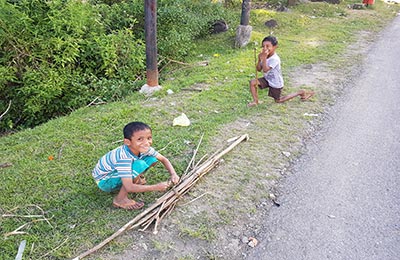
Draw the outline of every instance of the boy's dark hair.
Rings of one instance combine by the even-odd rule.
[[[262,43],[266,41],[272,42],[270,43],[274,46],[276,46],[278,43],[278,41],[276,37],[274,36],[268,36],[264,38],[262,42]]]
[[[132,136],[135,132],[148,129],[151,130],[150,126],[142,122],[130,122],[125,126],[123,130],[124,138],[124,139],[128,139],[130,140]]]

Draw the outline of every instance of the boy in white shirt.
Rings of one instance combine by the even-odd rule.
[[[256,65],[256,69],[263,72],[263,77],[256,79],[252,79],[250,82],[250,91],[254,100],[248,104],[248,108],[249,107],[257,106],[259,104],[257,87],[261,89],[269,88],[268,96],[271,96],[278,103],[282,103],[295,97],[300,96],[301,100],[306,100],[313,96],[315,92],[311,91],[300,90],[294,93],[285,96],[281,96],[281,92],[283,88],[284,84],[281,69],[281,62],[280,58],[275,51],[278,46],[278,42],[275,36],[268,36],[263,39],[262,44],[262,48],[261,52],[258,56],[258,61]]]

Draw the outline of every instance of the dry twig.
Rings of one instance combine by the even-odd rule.
[[[183,179],[188,172],[190,168],[193,168],[193,166],[195,159],[196,156],[201,143],[204,136],[204,133],[201,137],[197,146],[193,153],[193,155],[182,177]]]
[[[94,100],[89,103],[86,107],[91,107],[89,106],[95,105],[106,104],[107,102],[101,100],[100,97],[96,97]],[[101,101],[97,102],[95,102],[99,99]]]
[[[9,103],[9,104],[5,112],[0,115],[0,120],[7,114],[11,106],[12,102],[11,99]]]
[[[62,243],[55,248],[53,249],[47,253],[41,256],[41,258],[43,258],[47,256],[58,249],[64,244],[68,241],[69,237],[67,237]]]
[[[2,163],[0,164],[0,168],[3,168],[10,167],[14,164],[7,162],[6,163]]]

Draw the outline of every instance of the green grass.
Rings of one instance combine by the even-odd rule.
[[[172,64],[163,69],[159,80],[164,89],[150,98],[137,93],[123,101],[95,107],[82,108],[65,117],[55,119],[38,127],[0,138],[0,163],[12,163],[12,167],[0,168],[0,212],[2,216],[0,220],[0,259],[14,259],[21,241],[28,240],[23,259],[62,259],[71,258],[101,242],[139,213],[111,209],[112,196],[99,191],[91,177],[91,170],[103,154],[121,144],[123,126],[128,122],[138,120],[148,123],[153,127],[154,146],[171,160],[178,173],[183,173],[201,135],[205,134],[199,154],[204,155],[212,145],[218,132],[223,126],[240,118],[255,116],[260,113],[268,113],[272,116],[267,130],[274,134],[274,139],[281,143],[280,147],[288,147],[291,139],[296,137],[296,126],[291,124],[291,117],[302,117],[296,113],[296,106],[305,106],[297,103],[290,105],[274,105],[272,100],[267,100],[268,112],[264,108],[246,109],[246,103],[251,99],[248,90],[248,82],[254,75],[253,43],[242,49],[232,49],[235,27],[224,34],[210,36],[199,42],[186,61],[190,66]],[[280,42],[278,51],[283,62],[284,72],[296,66],[324,61],[334,65],[340,61],[339,57],[354,40],[357,31],[378,31],[393,17],[399,8],[395,5],[386,5],[380,0],[369,10],[351,11],[347,9],[348,0],[339,5],[330,5],[323,3],[298,4],[291,12],[279,13],[270,10],[252,11],[250,23],[253,27],[252,42],[260,42],[271,31],[262,24],[269,19],[276,19],[279,25],[274,31]],[[196,227],[181,227],[182,234],[211,241],[215,236],[206,225],[200,224]],[[193,123],[188,127],[172,127],[172,119],[184,111]],[[161,167],[155,167],[147,179],[153,183],[169,178],[167,172]],[[155,192],[136,195],[148,205],[163,193]],[[191,92],[180,90],[200,83],[209,89],[201,92]],[[312,103],[315,111],[321,111],[327,98],[323,96]],[[118,250],[125,245],[114,241],[108,246],[108,250]],[[196,62],[209,60],[209,66],[195,66]],[[19,230],[26,233],[4,236],[22,226]],[[222,210],[219,216],[225,221],[231,221]],[[167,89],[172,89],[176,95],[166,95]],[[275,149],[270,154],[279,154],[280,149]],[[234,197],[240,202],[239,191]],[[285,91],[292,90],[289,82]],[[55,159],[49,161],[49,155]],[[260,93],[263,98],[267,95]]]

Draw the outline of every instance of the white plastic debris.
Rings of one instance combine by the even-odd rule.
[[[170,89],[168,89],[167,92],[168,95],[174,94],[174,91]]]
[[[189,126],[191,123],[187,116],[183,113],[182,114],[173,120],[173,126]]]
[[[256,246],[257,246],[258,242],[258,241],[257,239],[253,237],[249,237],[248,247],[249,246],[253,248]]]
[[[305,113],[302,115],[307,116],[313,117],[317,117],[320,115],[316,114],[310,113]]]

